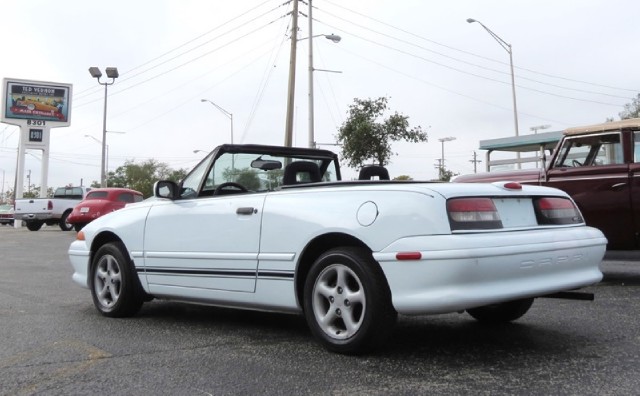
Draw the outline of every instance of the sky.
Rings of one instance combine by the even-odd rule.
[[[313,39],[315,141],[322,148],[341,153],[335,138],[354,99],[389,97],[389,115],[395,112],[408,116],[410,127],[420,126],[430,136],[426,143],[394,143],[389,169],[391,176],[407,175],[420,180],[436,179],[443,146],[438,139],[454,137],[444,144],[445,167],[460,175],[484,169],[484,152],[478,149],[480,140],[515,136],[509,53],[478,23],[467,23],[467,18],[474,18],[512,46],[519,135],[532,134],[532,127],[550,126],[540,132],[559,131],[569,127],[599,123],[618,115],[640,91],[637,17],[640,3],[632,0],[518,0],[468,0],[446,1],[406,0],[313,0],[313,35],[339,34],[339,44],[320,36]],[[70,126],[51,129],[48,186],[78,185],[100,180],[104,88],[88,73],[88,67],[117,67],[121,76],[108,89],[107,131],[108,167],[111,172],[126,161],[158,160],[174,168],[191,169],[209,150],[232,139],[230,118],[206,99],[233,115],[233,143],[284,144],[291,41],[292,3],[281,0],[220,1],[216,0],[120,0],[0,1],[4,38],[1,45],[0,77],[73,84]],[[293,146],[308,146],[308,102],[309,34],[308,3],[301,3],[297,47]],[[19,127],[0,123],[0,173],[3,192],[14,187]],[[41,185],[41,151],[29,150],[24,164],[33,184]],[[358,172],[343,165],[343,178],[353,178]]]

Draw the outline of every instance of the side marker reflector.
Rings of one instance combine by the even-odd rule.
[[[405,261],[406,260],[419,260],[423,257],[422,256],[420,252],[400,252],[396,254],[396,259]]]

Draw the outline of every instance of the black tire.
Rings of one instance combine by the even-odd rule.
[[[95,307],[103,315],[109,317],[127,317],[136,314],[142,306],[144,299],[144,294],[133,265],[122,242],[113,242],[104,245],[98,249],[92,261],[89,274],[89,285]]]
[[[397,318],[397,314],[392,305],[390,291],[382,270],[369,251],[361,248],[345,247],[331,250],[321,255],[312,266],[305,281],[304,292],[304,311],[307,322],[313,334],[325,348],[334,352],[346,354],[358,354],[367,352],[383,344],[390,335]]]
[[[526,298],[512,301],[469,309],[467,311],[472,317],[481,322],[490,323],[504,323],[513,321],[521,317],[529,310],[533,303],[534,299],[532,298]]]
[[[87,224],[83,223],[75,223],[77,224],[73,224],[73,227],[76,232],[78,232]]]
[[[59,222],[59,226],[62,231],[69,231],[73,229],[73,225],[67,222],[67,217],[71,214],[71,210],[67,210],[69,211],[64,212]]]
[[[40,230],[43,225],[43,222],[37,221],[29,221],[27,222],[26,223],[26,227],[31,231],[36,231]]]

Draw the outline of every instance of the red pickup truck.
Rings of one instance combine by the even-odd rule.
[[[517,181],[524,184],[535,184],[558,188],[568,193],[578,205],[584,216],[587,224],[600,229],[608,239],[608,250],[640,249],[640,118],[567,129],[558,143],[550,159],[544,168],[502,172],[493,172],[458,176],[453,182],[476,182]]]

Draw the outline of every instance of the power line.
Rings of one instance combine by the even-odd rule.
[[[242,13],[228,21],[173,48],[156,57],[149,60],[121,74],[121,77],[129,75],[125,78],[120,78],[119,82],[120,84],[150,71],[173,60],[177,59],[190,53],[201,47],[229,34],[274,11],[283,5],[281,5],[273,8],[249,20],[244,23],[218,35],[190,49],[163,61],[157,64],[132,75],[128,74],[134,71],[152,63],[206,36],[257,9],[265,4],[270,0],[267,0],[257,6]],[[89,94],[93,94],[99,91],[99,86],[83,90],[79,94],[91,91]],[[77,99],[78,94],[74,94],[74,99]],[[88,102],[92,103],[100,99]],[[236,42],[235,40],[230,43]]]
[[[424,80],[393,68],[371,59],[359,55],[340,47],[341,48],[335,47],[339,50],[350,54],[377,65],[393,72],[433,87],[450,93],[459,96],[481,103],[497,108],[508,111],[512,111],[513,109],[502,106],[459,92],[450,89],[432,82]],[[538,119],[552,122],[567,125],[568,123],[563,121],[555,120],[540,116],[520,111],[519,114],[527,115]]]
[[[419,55],[388,45],[369,39],[357,34],[343,30],[335,26],[319,21],[324,24],[351,36],[381,47],[436,65],[460,73],[502,84],[510,85],[511,83],[467,71],[429,59]],[[516,84],[517,87],[522,89],[534,91],[540,93],[568,99],[593,103],[618,107],[623,106],[620,104],[610,103],[593,100],[577,98],[553,93],[529,87]],[[624,98],[619,96],[615,96],[619,98]]]
[[[501,64],[507,65],[507,63],[487,57],[471,52],[459,49],[413,33],[385,22],[337,4],[329,0],[324,0],[328,3],[332,5],[383,25],[410,35],[417,38],[451,50],[482,59]],[[632,89],[617,87],[596,83],[579,80],[537,71],[523,67],[513,66],[517,69],[548,77],[583,84],[591,85],[603,88],[613,89],[635,93],[640,91],[640,89]],[[353,20],[348,20],[335,16],[338,18],[346,21],[350,24],[354,24]]]

